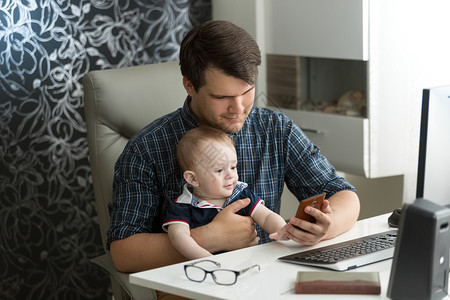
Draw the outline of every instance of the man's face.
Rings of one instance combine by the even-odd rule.
[[[202,124],[222,130],[228,133],[237,133],[243,126],[245,121],[253,106],[254,101],[255,89],[254,85],[250,85],[243,80],[224,74],[221,70],[214,68],[209,68],[205,70],[205,84],[196,92],[189,80],[183,77],[183,83],[192,100],[190,104],[190,108],[199,122]]]

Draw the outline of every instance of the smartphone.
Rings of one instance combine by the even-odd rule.
[[[307,206],[310,206],[320,210],[321,207],[326,194],[322,193],[305,199],[300,202],[296,213],[295,217],[298,218],[314,223],[316,222],[315,218],[310,215],[305,213],[304,211]]]

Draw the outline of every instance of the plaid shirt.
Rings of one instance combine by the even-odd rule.
[[[137,233],[161,232],[166,209],[171,201],[181,194],[185,182],[176,158],[176,145],[185,132],[199,126],[188,106],[190,99],[188,96],[183,107],[151,123],[130,140],[116,163],[113,187],[113,198],[109,206],[111,225],[108,234],[108,248],[111,241],[126,238]],[[248,183],[249,188],[263,199],[268,208],[279,213],[281,196],[285,182],[290,191],[300,200],[325,191],[327,199],[340,190],[355,190],[345,179],[338,176],[333,167],[293,121],[283,114],[266,109],[254,107],[250,113],[241,131],[233,135],[236,147],[239,179]],[[269,241],[268,235],[258,227],[258,233],[263,243]]]

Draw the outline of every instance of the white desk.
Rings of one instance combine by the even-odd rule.
[[[379,216],[359,221],[354,228],[338,237],[311,247],[303,246],[291,241],[274,242],[216,255],[210,258],[222,264],[223,268],[239,270],[253,264],[261,265],[261,271],[251,270],[239,276],[236,284],[231,286],[221,286],[214,283],[209,274],[203,283],[192,282],[185,277],[183,266],[185,262],[160,268],[136,273],[130,275],[130,283],[167,292],[195,299],[300,299],[324,299],[324,295],[298,295],[294,293],[294,285],[296,277],[298,271],[317,270],[321,269],[276,261],[278,257],[347,240],[392,229],[388,226],[387,221],[389,214]],[[392,259],[356,269],[348,272],[379,271],[381,286],[381,295],[333,295],[333,299],[389,299],[386,295],[388,286]],[[331,297],[327,294],[327,299]]]
[[[305,250],[319,247],[355,238],[361,236],[388,230],[387,218],[390,214],[386,214],[357,222],[353,229],[332,240],[322,242],[312,247],[303,246],[291,241],[273,242],[217,255],[211,258],[220,263],[223,268],[238,270],[253,264],[258,264],[262,267],[260,273],[252,270],[238,277],[237,284],[230,286],[221,286],[214,283],[209,274],[203,283],[192,282],[186,278],[183,267],[184,263],[177,264],[137,273],[130,275],[130,283],[196,299],[298,299],[299,295],[294,294],[294,287],[297,271],[304,270],[319,270],[315,268],[280,262],[276,261],[278,257]],[[352,272],[379,271],[382,287],[382,294],[381,299],[388,299],[386,295],[392,259],[353,270]],[[302,299],[323,299],[324,295],[301,295]],[[375,296],[368,296],[356,295],[356,299],[373,299]],[[348,299],[350,295],[341,295],[336,298]]]

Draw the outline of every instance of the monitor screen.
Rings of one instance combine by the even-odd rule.
[[[423,90],[422,110],[420,134],[419,158],[417,188],[416,197],[423,198],[443,206],[450,206],[450,86],[443,86]]]

